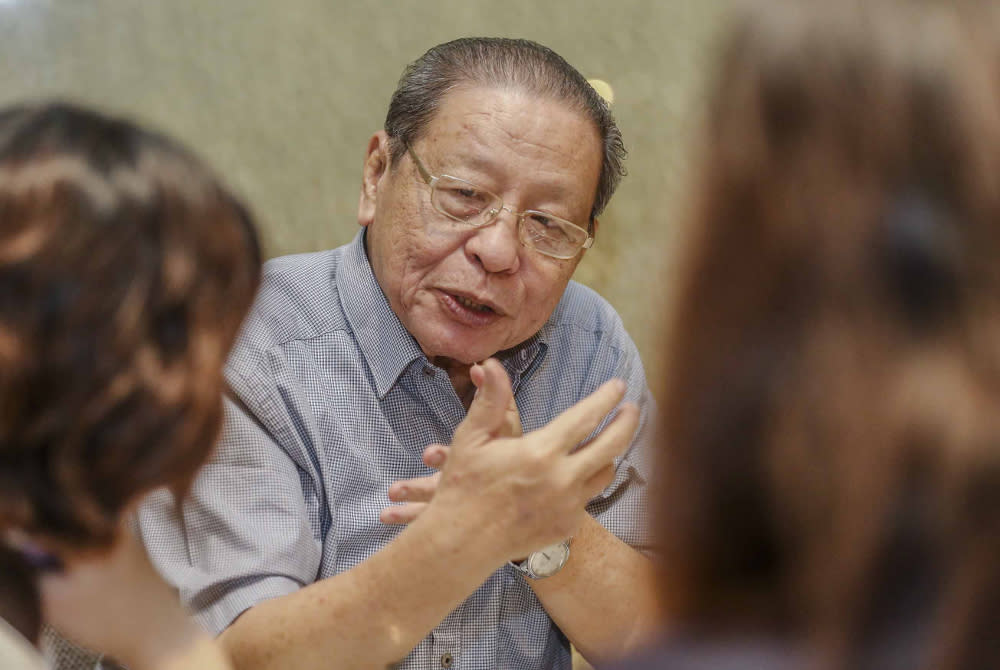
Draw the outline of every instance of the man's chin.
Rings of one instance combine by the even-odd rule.
[[[465,365],[470,366],[476,363],[481,362],[497,353],[501,348],[484,347],[482,340],[474,343],[464,342],[447,343],[438,341],[436,346],[424,346],[421,342],[421,347],[427,356],[429,360],[458,365]],[[441,367],[445,367],[437,363]]]
[[[452,355],[444,354],[439,354],[435,356],[429,356],[429,359],[433,361],[439,367],[445,368],[451,366],[470,366],[481,362],[494,355],[495,352],[479,354],[471,353],[463,353],[459,352]]]

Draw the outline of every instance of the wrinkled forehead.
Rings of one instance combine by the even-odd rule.
[[[551,132],[565,124],[584,132],[583,136],[576,139],[581,142],[591,138],[598,145],[602,144],[599,127],[578,102],[549,93],[543,93],[515,85],[495,86],[468,82],[451,88],[439,101],[433,113],[414,139],[415,141],[439,134],[455,127],[456,123],[462,122],[474,126],[478,124],[500,123],[513,124],[509,130],[529,133],[533,128]]]
[[[588,207],[594,198],[602,164],[602,144],[598,128],[591,119],[568,102],[515,88],[477,87],[461,87],[448,92],[415,144],[429,169],[469,178],[492,178],[504,183],[519,181],[524,178],[540,184],[555,196],[586,200]]]

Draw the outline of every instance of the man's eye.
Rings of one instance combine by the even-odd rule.
[[[554,235],[564,234],[563,226],[558,220],[539,214],[532,214],[529,219],[532,227],[538,230],[543,231],[549,235]]]
[[[472,187],[454,187],[446,190],[445,194],[447,198],[455,204],[467,206],[483,206],[488,199],[484,192]]]

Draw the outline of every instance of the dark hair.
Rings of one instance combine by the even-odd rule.
[[[12,107],[0,111],[0,529],[15,528],[76,547],[105,546],[114,541],[125,508],[145,491],[163,485],[183,490],[209,454],[221,423],[222,364],[258,285],[261,257],[250,213],[195,157],[167,138],[125,121],[67,104]]]
[[[602,167],[591,213],[591,221],[604,210],[625,173],[624,164],[627,153],[619,130],[607,104],[580,73],[552,50],[529,40],[479,37],[458,39],[433,47],[405,69],[391,100],[384,127],[390,139],[391,163],[395,163],[418,138],[431,121],[448,93],[460,85],[519,89],[538,96],[564,102],[593,122],[600,135],[603,145]]]
[[[38,585],[33,568],[22,555],[0,544],[0,620],[4,621],[32,642],[37,642],[39,633],[42,627],[42,610]]]
[[[678,277],[678,298],[670,310],[662,416],[659,526],[664,555],[663,596],[677,623],[706,630],[753,629],[814,639],[830,664],[857,668],[894,646],[914,662],[899,667],[971,668],[1000,667],[995,625],[1000,619],[1000,203],[1000,34],[988,7],[868,0],[864,3],[776,2],[752,5],[733,22],[709,99],[709,116],[699,187]]]

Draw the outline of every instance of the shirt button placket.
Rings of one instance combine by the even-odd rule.
[[[433,646],[432,646],[434,657],[437,661],[437,667],[445,669],[458,668],[458,656],[460,644],[455,631],[440,628],[432,632]],[[445,623],[452,623],[447,618]]]

